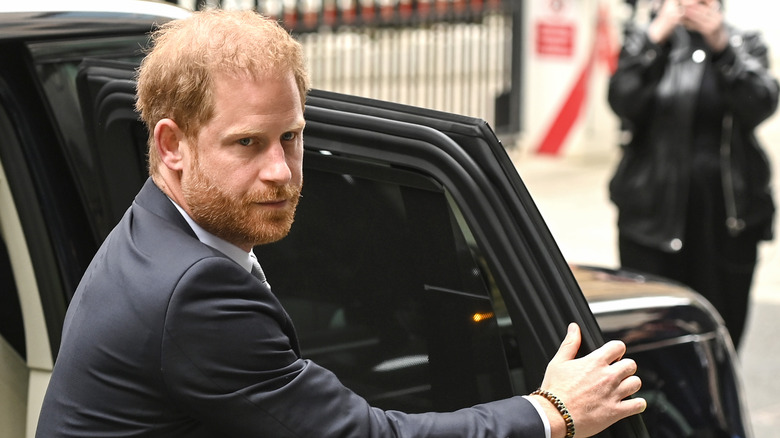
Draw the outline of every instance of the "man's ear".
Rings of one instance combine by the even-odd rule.
[[[162,162],[172,171],[181,171],[184,167],[184,155],[187,152],[183,150],[186,138],[183,132],[173,120],[166,118],[157,122],[154,131],[155,146]]]

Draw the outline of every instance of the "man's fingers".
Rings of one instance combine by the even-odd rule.
[[[618,396],[624,399],[636,393],[642,387],[641,379],[637,376],[632,375],[620,382],[617,391]]]
[[[640,397],[635,397],[621,401],[619,409],[623,414],[623,418],[627,417],[632,415],[639,414],[645,411],[647,407],[647,403],[645,399]]]
[[[621,341],[616,340],[612,340],[607,342],[595,351],[594,352],[597,356],[601,357],[603,361],[607,364],[611,364],[621,360],[626,351],[626,345]]]
[[[560,347],[551,361],[552,362],[559,362],[571,360],[575,358],[581,343],[581,333],[579,327],[576,323],[569,323],[568,330],[566,336],[562,342]]]
[[[636,373],[638,367],[635,361],[631,359],[626,358],[620,360],[612,365],[618,376],[622,376],[627,377]]]

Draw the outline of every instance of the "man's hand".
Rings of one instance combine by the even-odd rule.
[[[641,379],[633,374],[638,370],[634,360],[621,358],[627,349],[621,341],[611,341],[584,357],[575,359],[581,343],[581,333],[578,326],[572,323],[557,353],[549,363],[542,383],[541,388],[557,396],[566,406],[574,422],[577,437],[588,437],[600,432],[615,422],[626,417],[643,412],[646,407],[646,401],[641,398],[626,399],[641,388]],[[543,397],[535,396],[550,420],[553,438],[564,437],[566,433],[562,417],[555,407]]]

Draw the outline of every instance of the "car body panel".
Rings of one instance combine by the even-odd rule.
[[[728,332],[721,318],[711,304],[699,294],[680,284],[666,279],[630,271],[581,266],[573,266],[573,271],[606,338],[623,340],[627,346],[627,356],[634,358],[641,366],[638,374],[643,380],[643,390],[639,393],[649,401],[649,408],[643,415],[652,436],[707,436],[715,430],[735,436],[753,436],[745,407],[739,401],[742,397],[741,383],[737,366],[739,362]],[[675,357],[674,365],[669,363],[668,357]]]
[[[75,0],[63,1],[52,0],[48,1],[29,1],[7,2],[0,7],[3,17],[3,32],[0,32],[0,39],[14,38],[30,41],[50,38],[76,37],[80,35],[142,33],[148,32],[151,23],[161,23],[174,18],[182,18],[188,15],[188,11],[168,3],[153,1],[131,0],[114,0],[107,2]]]

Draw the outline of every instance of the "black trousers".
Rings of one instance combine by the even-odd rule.
[[[623,267],[665,277],[682,283],[693,289],[709,300],[721,315],[731,335],[734,346],[738,347],[742,339],[748,315],[750,292],[757,260],[757,250],[761,235],[760,230],[745,230],[737,236],[730,235],[725,226],[725,219],[720,215],[715,219],[709,214],[698,214],[697,205],[691,204],[683,246],[679,252],[671,253],[636,243],[619,234],[619,250],[621,262]]]

